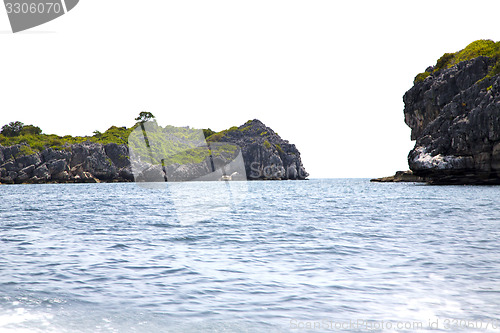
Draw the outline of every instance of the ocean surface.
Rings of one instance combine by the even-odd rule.
[[[187,183],[148,188],[132,184],[69,184],[0,186],[0,332],[386,332],[442,331],[447,332],[500,332],[500,187],[480,186],[431,186],[410,183],[390,184],[371,183],[366,179],[315,179],[308,181],[252,182],[229,186],[225,183]]]

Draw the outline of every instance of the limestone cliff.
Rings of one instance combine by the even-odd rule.
[[[417,76],[413,87],[403,97],[405,105],[404,112],[406,124],[412,129],[411,138],[417,142],[408,155],[409,166],[415,175],[423,177],[431,183],[440,184],[500,184],[500,44],[489,41],[476,41],[460,52],[445,54],[436,64]]]
[[[12,184],[17,183],[34,183],[67,182],[72,183],[101,182],[124,182],[137,180],[137,175],[133,171],[128,145],[115,143],[103,144],[88,141],[76,144],[66,144],[63,149],[58,150],[50,148],[45,149],[39,152],[34,150],[28,145],[24,143],[6,147],[0,145],[0,183]],[[308,175],[302,164],[299,152],[294,145],[282,139],[272,130],[257,120],[252,120],[241,126],[214,134],[207,139],[211,147],[223,143],[231,143],[240,147],[243,156],[245,168],[246,178],[250,180],[273,179],[305,179]],[[216,157],[210,156],[198,163],[186,164],[155,165],[143,163],[144,175],[151,173],[156,174],[152,179],[163,179],[171,181],[189,180],[195,179],[204,173],[208,165],[230,163],[231,154],[226,151]]]
[[[216,134],[208,139],[210,140],[234,144],[240,147],[242,151],[247,177],[250,180],[265,179],[306,179],[309,175],[305,170],[302,163],[299,151],[294,145],[283,139],[270,128],[265,126],[261,121],[254,119],[237,128],[233,128],[224,132],[220,135]]]

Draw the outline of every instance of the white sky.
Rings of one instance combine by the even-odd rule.
[[[91,135],[94,130],[104,131],[112,125],[131,126],[138,113],[145,110],[155,114],[159,123],[219,130],[242,124],[249,119],[257,118],[299,147],[305,167],[313,177],[374,177],[391,175],[394,171],[407,169],[406,155],[412,147],[409,128],[404,124],[402,95],[411,87],[414,76],[436,61],[445,52],[455,52],[476,39],[500,40],[500,29],[496,13],[500,13],[500,1],[459,1],[453,0],[381,1],[207,0],[199,1],[135,0],[81,0],[77,7],[61,18],[23,33],[11,34],[6,11],[0,8],[0,126],[14,120],[40,126],[45,133],[80,135]]]

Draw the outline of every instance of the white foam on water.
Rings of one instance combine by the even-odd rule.
[[[41,312],[31,312],[22,307],[18,307],[11,310],[7,310],[6,313],[0,315],[0,333],[8,333],[13,332],[18,333],[51,332],[57,332],[50,328],[51,322],[54,316],[52,314]],[[13,305],[18,305],[20,302],[13,302]]]

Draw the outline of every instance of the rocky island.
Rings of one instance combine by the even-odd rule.
[[[470,44],[463,50],[453,53],[446,53],[437,62],[435,66],[428,67],[424,72],[417,75],[412,88],[406,92],[403,98],[405,123],[411,128],[411,139],[417,141],[408,156],[408,163],[413,175],[431,184],[500,184],[500,44],[490,40],[479,40]]]
[[[128,137],[141,123],[139,122],[131,128],[113,126],[104,133],[97,132],[91,137],[62,137],[42,134],[39,128],[31,125],[25,126],[21,123],[17,122],[4,126],[0,138],[0,183],[6,184],[61,183],[131,182],[136,181],[138,175],[133,172],[133,161],[131,161]],[[208,129],[201,132],[209,145],[237,146],[243,157],[245,177],[249,180],[299,180],[306,179],[308,174],[302,164],[300,153],[294,145],[283,139],[270,128],[265,126],[261,121],[254,119],[240,126],[219,132],[214,132]],[[191,152],[186,153],[191,160],[183,156],[171,157],[172,163],[156,165],[140,162],[143,167],[160,173],[165,180],[172,181],[194,179],[209,164],[219,160],[225,163],[231,157],[227,150],[215,156],[196,155]],[[186,130],[182,128],[178,129],[170,126],[170,132],[181,137],[186,137]],[[178,179],[166,179],[169,172],[173,175],[180,175]],[[160,134],[166,129],[154,124]],[[230,176],[225,176],[224,180],[230,180]],[[165,147],[152,147],[160,149]]]

